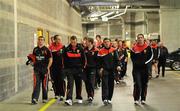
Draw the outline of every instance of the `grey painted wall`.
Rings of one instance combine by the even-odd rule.
[[[68,36],[77,35],[80,39],[82,36],[81,15],[75,11],[72,7],[70,7],[66,0],[8,0],[0,0],[0,58],[0,100],[3,100],[27,88],[32,87],[32,68],[25,65],[26,60],[26,56],[31,53],[34,46],[34,34],[37,33],[37,28],[43,29],[43,35],[47,31],[49,31],[51,36],[54,34],[60,34],[63,38],[63,42],[65,45],[68,41]],[[17,10],[17,22],[15,22],[14,10]],[[15,4],[13,3],[17,3],[17,8],[14,8]],[[17,40],[17,44],[15,44],[15,40]],[[17,28],[15,24],[13,23],[17,23]],[[14,55],[17,54],[17,57]],[[14,35],[17,34],[17,36]]]
[[[180,4],[179,0],[160,0],[160,9],[161,7],[160,14],[160,21],[161,37],[165,45],[168,47],[169,51],[172,51],[178,49],[176,48],[180,48],[180,43],[179,45],[180,40],[180,36],[179,38],[180,32]]]

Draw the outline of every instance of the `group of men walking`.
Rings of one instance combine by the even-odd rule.
[[[94,90],[96,86],[102,82],[102,101],[104,105],[111,104],[113,95],[114,87],[114,80],[117,84],[126,74],[128,54],[127,53],[127,48],[124,41],[119,40],[115,40],[113,44],[109,38],[104,38],[102,42],[100,34],[96,36],[96,41],[92,38],[85,38],[82,44],[77,43],[77,36],[71,36],[70,40],[70,44],[67,46],[63,46],[60,35],[55,35],[53,40],[48,49],[44,44],[45,39],[42,35],[38,39],[38,46],[34,48],[33,53],[29,57],[33,63],[34,71],[34,87],[32,97],[32,104],[37,104],[39,96],[41,82],[42,84],[42,98],[44,103],[46,103],[48,99],[47,88],[48,90],[48,78],[51,79],[53,86],[55,98],[63,102],[65,95],[66,97],[65,104],[69,105],[73,105],[73,91],[74,83],[75,81],[76,95],[76,99],[78,103],[82,103],[83,99],[81,94],[82,90],[82,83],[84,80],[88,100],[91,104],[94,98]],[[139,99],[144,105],[146,99],[148,79],[149,75],[148,70],[149,72],[148,65],[153,59],[153,53],[152,49],[145,41],[143,34],[138,34],[137,41],[129,51],[130,52],[133,65],[133,72],[132,70],[134,85],[134,89],[133,94],[135,103],[139,103]],[[66,84],[65,77],[67,80],[67,86]]]

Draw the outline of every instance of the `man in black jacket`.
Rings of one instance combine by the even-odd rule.
[[[168,49],[164,46],[162,42],[159,43],[160,46],[158,48],[158,62],[159,60],[158,65],[158,75],[155,77],[158,78],[159,76],[160,72],[160,68],[162,65],[162,77],[166,76],[165,75],[165,67],[166,59],[168,55]]]
[[[98,53],[98,55],[100,59],[99,58],[100,62],[99,60],[101,67],[100,65],[101,69],[100,67],[100,72],[102,79],[102,100],[104,104],[104,105],[111,104],[111,100],[113,95],[114,87],[114,71],[117,69],[119,72],[121,68],[120,67],[118,64],[119,64],[119,58],[118,53],[116,49],[110,46],[111,42],[110,39],[106,38],[105,37],[103,41],[104,43],[104,48],[100,49]]]
[[[139,102],[140,99],[141,101],[142,102],[140,103],[145,104],[146,96],[147,92],[148,80],[148,69],[147,65],[153,58],[153,53],[151,48],[144,40],[144,35],[142,34],[138,34],[137,37],[137,43],[132,47],[131,54],[131,58],[133,65],[133,72],[132,70],[134,84],[134,88],[133,93],[135,104],[138,104]]]
[[[81,94],[82,90],[82,74],[83,68],[85,68],[86,63],[86,59],[84,51],[81,45],[79,44],[77,44],[77,38],[76,36],[72,36],[70,39],[70,43],[69,46],[66,47],[63,52],[64,62],[64,71],[67,75],[67,95],[65,103],[68,105],[72,105],[72,99],[73,91],[74,81],[75,79],[76,91],[76,98],[78,103],[82,103],[82,98]]]
[[[42,83],[42,95],[43,103],[46,103],[48,99],[48,93],[47,89],[48,85],[48,77],[50,73],[50,68],[52,64],[52,55],[49,49],[44,45],[45,39],[43,36],[39,36],[41,37],[38,37],[38,46],[34,48],[33,53],[34,57],[35,55],[34,71],[33,80],[34,80],[34,84],[32,96],[32,104],[37,104],[40,92],[40,89]]]
[[[96,75],[97,61],[98,63],[97,58],[98,49],[93,45],[94,41],[92,38],[87,38],[87,47],[83,50],[85,50],[85,52],[87,59],[87,63],[84,73],[85,71],[85,79],[86,91],[88,95],[88,101],[91,102],[93,101],[94,95],[95,78]]]
[[[53,58],[53,62],[51,68],[51,74],[50,74],[51,76],[53,87],[55,95],[55,99],[60,99],[58,100],[62,101],[65,95],[66,88],[66,84],[64,79],[65,79],[63,72],[62,74],[63,64],[63,49],[65,48],[63,44],[62,46],[61,39],[62,38],[58,35],[55,35],[54,37],[54,41],[56,41],[50,45],[49,48],[52,53]]]

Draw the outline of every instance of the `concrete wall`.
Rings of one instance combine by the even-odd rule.
[[[179,0],[160,0],[160,9],[161,7],[160,14],[160,26],[161,38],[165,45],[168,47],[169,51],[172,51],[178,49],[176,48],[180,48],[180,43],[179,45],[180,40],[180,36],[179,38],[180,32],[180,5]]]
[[[26,60],[26,56],[31,53],[34,46],[34,36],[37,32],[37,28],[43,29],[43,34],[45,37],[46,31],[49,31],[51,37],[54,34],[60,34],[63,38],[63,42],[65,45],[68,41],[68,36],[72,35],[76,35],[80,38],[82,37],[82,33],[81,18],[80,14],[76,12],[73,8],[70,7],[66,0],[0,0],[0,58],[0,101],[15,94],[29,87],[32,87],[32,68],[25,65]]]
[[[159,12],[148,12],[150,13],[146,13],[146,17],[147,27],[147,33],[161,33],[159,32],[160,30],[160,19]]]
[[[14,40],[14,15],[13,17],[14,9],[13,2],[10,0],[1,0],[0,3],[0,40],[0,100],[5,99],[3,98],[12,95],[15,90],[15,63],[14,59],[15,55]]]
[[[135,15],[135,21],[134,19],[135,23],[135,36],[140,33],[144,33],[142,34],[146,33],[145,28],[145,15],[144,14],[146,13],[142,12],[136,12]]]
[[[94,28],[95,27],[94,24],[87,24],[86,27],[87,28],[87,32],[83,32],[85,37],[87,35],[88,37],[94,38],[96,34],[95,34],[96,32],[95,31],[96,29]],[[85,28],[85,27],[84,28]],[[85,29],[84,29],[85,30]],[[85,34],[86,33],[86,34]]]
[[[122,38],[122,33],[123,35],[122,28],[122,22],[119,18],[118,20],[112,20],[108,22],[102,23],[90,24],[86,24],[83,29],[84,32],[83,33],[84,36],[88,35],[86,36],[93,38],[97,35],[101,35],[103,39],[104,38],[106,37],[113,38]],[[86,27],[86,31],[85,29]]]

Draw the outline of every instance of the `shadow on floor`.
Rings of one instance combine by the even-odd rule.
[[[157,109],[149,105],[145,104],[143,105],[134,105],[136,110],[137,111],[159,111]]]

